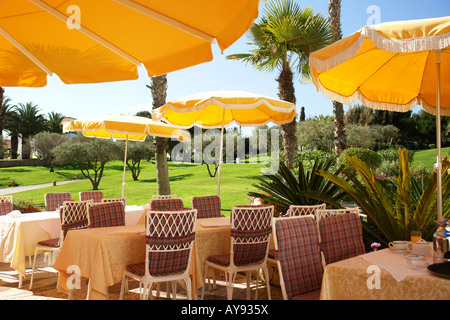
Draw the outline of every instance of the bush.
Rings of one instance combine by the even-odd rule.
[[[22,213],[40,212],[43,210],[38,206],[40,205],[35,204],[32,200],[14,199],[13,200],[13,210],[18,210]]]
[[[343,151],[340,156],[341,164],[346,167],[348,168],[349,166],[347,159],[350,156],[354,156],[358,158],[364,162],[373,170],[377,169],[381,164],[382,160],[382,158],[375,152],[371,150],[359,148],[348,148]]]

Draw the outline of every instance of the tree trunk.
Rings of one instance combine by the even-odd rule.
[[[292,122],[285,124],[281,125],[282,131],[282,135],[284,148],[285,164],[288,169],[293,169],[294,165],[294,159],[295,149],[297,145],[296,126],[296,119],[294,118]],[[295,90],[293,82],[293,74],[288,65],[286,63],[277,80],[279,84],[278,89],[278,97],[285,101],[291,102],[295,104],[296,99],[295,96]]]
[[[17,154],[18,148],[18,136],[16,135],[11,135],[11,159],[17,159],[18,157],[18,152]]]
[[[167,152],[166,148],[167,144],[167,138],[155,137],[154,142],[156,162],[157,186],[157,191],[158,195],[167,195],[171,194],[167,160]],[[153,109],[160,107],[166,103],[167,87],[167,74],[162,75],[151,78],[151,84],[149,87],[151,91],[153,100]]]
[[[30,136],[27,134],[22,134],[22,159],[30,159],[31,147],[30,140]]]
[[[335,153],[338,157],[341,153],[346,147],[345,131],[344,116],[344,112],[342,103],[333,100],[334,129],[335,127],[334,136],[334,145]],[[331,26],[335,34],[334,41],[342,40],[342,34],[340,18],[341,6],[341,0],[329,0],[328,13],[328,18]]]

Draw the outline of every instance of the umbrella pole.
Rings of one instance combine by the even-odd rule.
[[[125,180],[126,167],[127,153],[128,136],[128,133],[126,136],[125,148],[124,161],[123,175],[122,190],[122,199],[124,196]]]
[[[221,138],[220,142],[219,159],[218,178],[217,195],[220,196],[220,186],[221,174],[221,170],[223,154],[223,141],[224,127],[225,109],[224,107],[223,112],[223,114],[221,132]]]
[[[436,120],[437,132],[437,173],[438,177],[437,182],[437,214],[438,220],[442,220],[442,174],[441,151],[441,121],[440,98],[440,74],[441,54],[440,50],[436,50],[436,56],[437,78],[437,106],[436,104],[437,112]]]

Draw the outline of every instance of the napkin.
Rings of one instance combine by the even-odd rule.
[[[13,218],[17,218],[22,216],[22,213],[18,210],[15,210],[11,211],[11,212],[6,215]]]

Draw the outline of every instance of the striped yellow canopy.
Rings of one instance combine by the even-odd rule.
[[[73,120],[66,122],[63,126],[63,133],[78,131],[82,132],[85,137],[95,137],[107,139],[126,140],[143,141],[147,135],[169,138],[173,138],[185,142],[190,142],[190,136],[189,132],[171,126],[167,124],[143,117],[128,115],[110,115],[103,117],[95,117],[87,119]]]
[[[57,74],[64,83],[93,83],[123,80],[133,80],[138,78],[137,66],[144,65],[150,77],[170,72],[212,60],[211,44],[217,43],[222,52],[243,35],[250,27],[258,15],[259,0],[59,0],[0,0],[0,86],[15,86],[38,87],[45,86],[47,82],[47,75]]]
[[[450,17],[437,18],[409,21],[390,22],[365,27],[351,35],[329,46],[314,52],[310,56],[310,67],[313,81],[316,86],[325,96],[348,105],[358,99],[369,108],[405,112],[420,104],[429,113],[436,114],[437,96],[437,70],[436,59],[440,59],[440,104],[443,115],[450,115]]]
[[[289,102],[253,93],[242,91],[235,91],[221,90],[219,91],[207,92],[195,94],[169,102],[157,109],[153,111],[152,116],[153,120],[163,120],[175,126],[183,128],[188,128],[195,125],[204,128],[219,128],[228,126],[234,123],[243,126],[262,126],[270,122],[277,124],[284,124],[292,121],[296,115],[295,105]]]

